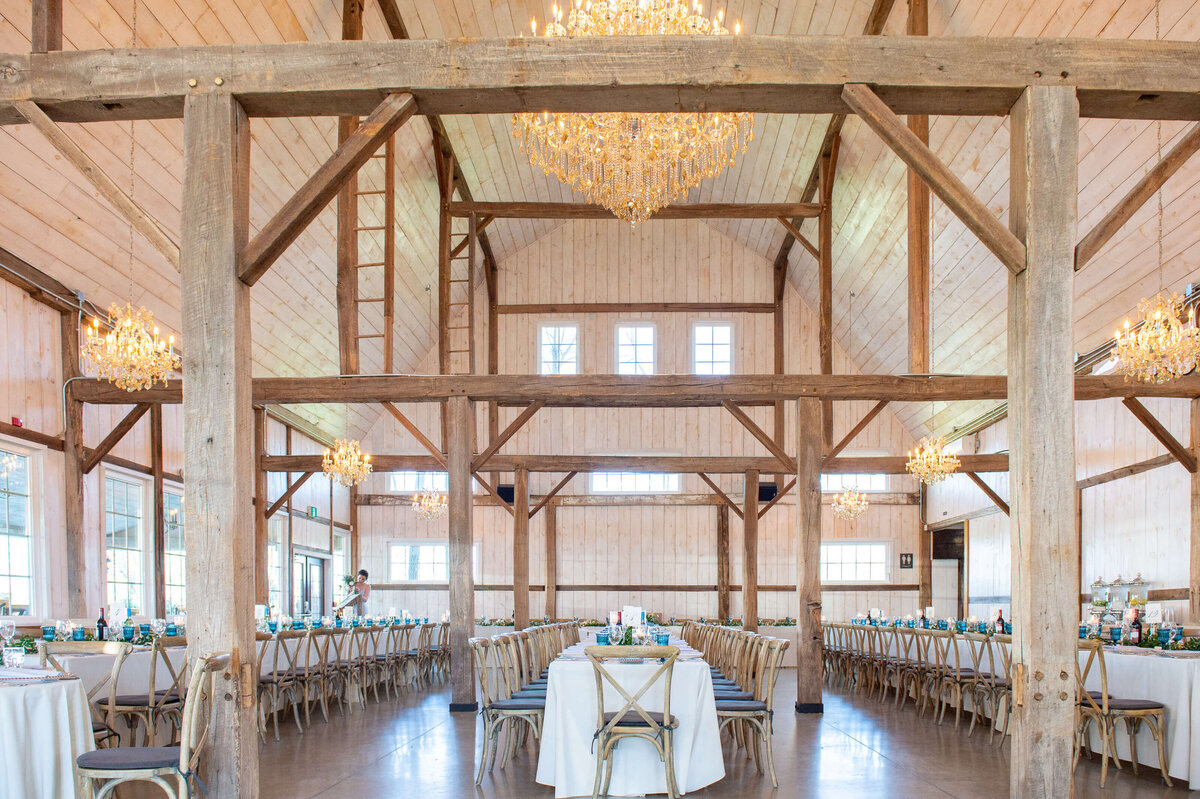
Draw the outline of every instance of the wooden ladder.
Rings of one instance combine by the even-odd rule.
[[[356,341],[382,339],[382,373],[394,373],[395,233],[395,137],[387,139],[382,152],[376,152],[359,171],[355,181],[356,227],[355,265],[357,274],[354,311],[358,330],[377,330],[382,332],[355,333]],[[362,351],[360,347],[360,372],[373,371],[361,368]],[[382,313],[375,309],[382,305]]]
[[[449,285],[450,289],[449,317],[446,329],[448,340],[449,374],[475,374],[475,338],[476,316],[474,282],[479,254],[477,218],[473,215],[468,218],[451,218]]]

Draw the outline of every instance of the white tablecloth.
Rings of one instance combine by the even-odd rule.
[[[102,654],[77,654],[55,656],[65,670],[80,677],[87,692],[110,675],[115,656]],[[147,694],[149,686],[149,676],[152,654],[150,647],[139,647],[127,657],[121,669],[117,690],[118,695]],[[155,690],[171,688],[172,678],[166,666],[160,662],[155,673]],[[164,651],[177,671],[185,667],[186,647],[172,647]],[[107,684],[94,699],[100,700],[108,698]],[[186,688],[186,677],[182,687]]]
[[[593,748],[597,712],[595,679],[591,661],[560,658],[551,663],[544,726],[536,779],[539,784],[555,786],[555,797],[591,796],[597,763]],[[709,664],[698,659],[675,661],[671,694],[671,714],[679,719],[673,742],[677,784],[682,792],[696,791],[725,777]],[[635,796],[666,792],[665,770],[652,743],[628,738],[617,745],[610,791],[612,796]],[[645,664],[604,663],[606,668],[632,695],[660,665],[654,662]],[[648,710],[662,710],[664,693],[660,682],[638,701]],[[605,694],[606,709],[617,711],[625,702],[607,684]],[[567,657],[584,655],[580,644],[563,652]]]
[[[75,779],[74,765],[77,755],[94,748],[85,690],[80,680],[51,680],[26,684],[0,679],[0,799],[63,799],[80,795]],[[13,674],[16,670],[0,669],[0,678]],[[36,676],[42,673],[30,670],[31,675]]]

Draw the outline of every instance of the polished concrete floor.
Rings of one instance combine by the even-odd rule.
[[[794,700],[794,672],[788,670],[779,679],[775,749],[780,788],[775,792],[766,778],[726,744],[726,779],[692,795],[709,799],[736,797],[912,797],[922,799],[1008,797],[1009,746],[992,747],[978,730],[972,739],[948,720],[941,726],[916,714],[911,705],[903,709],[835,691],[826,692],[826,714],[815,718],[787,712]],[[531,745],[503,770],[497,769],[478,789],[474,784],[478,716],[448,713],[448,688],[436,685],[431,689],[361,708],[353,715],[332,714],[329,724],[314,720],[311,730],[299,735],[289,717],[281,720],[281,739],[261,746],[261,794],[264,799],[308,799],[312,797],[407,797],[430,799],[471,796],[513,798],[553,798],[553,789],[535,784],[536,753]],[[1083,761],[1075,776],[1076,796],[1127,799],[1200,796],[1200,792],[1166,789],[1159,781],[1111,772],[1106,788],[1099,789],[1099,766]]]

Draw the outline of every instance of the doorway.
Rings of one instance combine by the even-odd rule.
[[[965,528],[962,524],[952,527],[932,531],[932,599],[936,615],[941,618],[952,616],[959,619],[964,618],[966,606],[965,597],[966,562],[965,553]]]
[[[325,613],[324,581],[325,573],[325,558],[295,552],[293,562],[293,614],[297,616],[310,615],[320,616]]]

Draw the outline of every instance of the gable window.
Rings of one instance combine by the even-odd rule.
[[[31,510],[30,479],[30,456],[6,449],[0,449],[0,615],[29,615],[32,611],[33,550],[30,526]]]
[[[826,493],[840,493],[847,490],[853,490],[863,492],[887,492],[889,488],[889,476],[885,474],[849,474],[829,473],[820,475],[821,490]]]
[[[676,493],[680,491],[680,475],[675,473],[615,472],[592,472],[590,484],[592,493],[641,494]]]
[[[646,324],[617,325],[617,373],[623,375],[651,375],[655,373],[654,326]]]
[[[387,543],[388,566],[388,582],[395,583],[411,582],[434,583],[444,583],[448,581],[449,574],[448,570],[449,550],[448,542],[435,540],[421,540],[419,541],[391,541]],[[479,580],[478,556],[478,546],[472,546],[472,566],[475,579]]]
[[[572,323],[563,325],[542,325],[539,330],[539,375],[573,375],[578,373],[578,327]]]
[[[144,614],[144,551],[143,500],[144,486],[136,482],[112,476],[105,476],[105,521],[108,603],[114,614],[119,609],[126,609],[131,616]]]
[[[886,583],[888,579],[889,547],[887,543],[853,541],[821,543],[820,565],[821,583]]]
[[[186,599],[185,579],[186,567],[186,553],[184,533],[183,498],[179,492],[164,491],[165,535],[163,556],[165,575],[165,609],[167,614],[177,614],[184,612]]]
[[[408,494],[414,494],[424,492],[448,492],[448,473],[439,471],[400,471],[390,473],[390,490],[395,493]]]
[[[728,375],[732,373],[732,325],[728,323],[700,323],[694,327],[694,374],[699,375]]]

